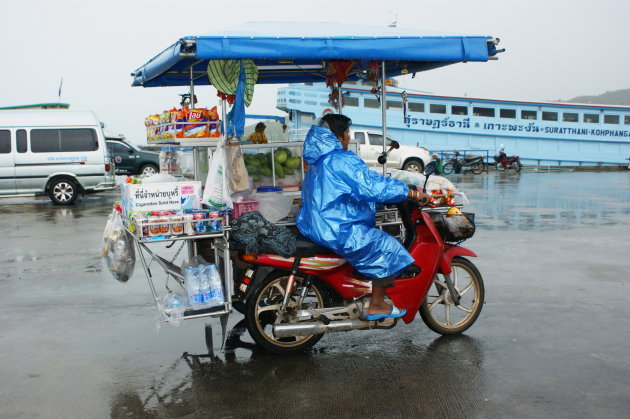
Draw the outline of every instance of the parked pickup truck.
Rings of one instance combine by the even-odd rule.
[[[430,162],[432,158],[428,150],[423,147],[401,145],[398,149],[392,150],[387,157],[387,167],[415,172],[422,172],[426,164]],[[382,165],[378,163],[377,159],[383,153],[383,138],[382,133],[363,130],[354,130],[350,130],[351,143],[356,143],[357,153],[361,159],[365,161],[368,166],[373,169],[382,169]],[[386,142],[388,150],[393,139],[388,136]]]

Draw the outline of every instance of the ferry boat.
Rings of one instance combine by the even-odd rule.
[[[387,135],[403,144],[422,146],[436,153],[448,154],[455,150],[484,155],[488,163],[493,163],[492,156],[503,145],[508,155],[519,155],[522,164],[540,166],[609,166],[626,165],[630,152],[630,107],[623,106],[501,100],[437,95],[406,91],[397,87],[395,78],[387,81]],[[286,112],[290,121],[290,139],[302,139],[313,121],[334,108],[328,101],[331,90],[322,83],[303,83],[277,89],[277,108]],[[381,130],[380,94],[373,94],[371,86],[359,80],[345,82],[341,90],[343,97],[343,113],[353,120],[353,128]]]

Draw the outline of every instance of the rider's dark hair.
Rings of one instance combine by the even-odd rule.
[[[327,123],[330,129],[337,138],[343,138],[344,132],[350,127],[352,123],[351,119],[344,115],[338,114],[333,114],[329,113],[322,117],[321,119]]]

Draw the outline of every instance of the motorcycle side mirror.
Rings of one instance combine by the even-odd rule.
[[[425,166],[423,173],[425,176],[429,176],[435,173],[437,173],[438,163],[434,160],[430,162]]]

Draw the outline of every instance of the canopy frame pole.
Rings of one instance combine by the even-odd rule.
[[[338,83],[337,85],[337,95],[338,99],[337,108],[337,112],[338,114],[342,114],[343,105],[342,102],[342,94],[341,87]]]
[[[382,122],[383,148],[383,153],[385,153],[387,149],[387,131],[386,112],[387,106],[386,99],[387,101],[386,86],[386,62],[382,60],[381,67],[381,100]],[[383,167],[383,176],[386,176],[387,171],[387,167],[386,163]]]

